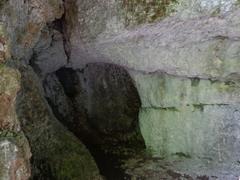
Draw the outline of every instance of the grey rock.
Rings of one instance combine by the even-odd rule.
[[[17,98],[17,114],[21,122],[23,131],[27,137],[32,148],[32,177],[46,179],[50,178],[55,179],[59,179],[63,178],[70,179],[101,179],[98,169],[92,157],[89,152],[79,139],[78,139],[61,124],[57,120],[53,114],[44,96],[44,92],[38,77],[29,66],[27,67],[22,66],[20,69],[22,76],[22,89]],[[68,169],[70,165],[72,169]]]
[[[33,52],[34,54],[33,58],[31,59],[31,63],[34,68],[41,76],[45,76],[47,74],[54,72],[60,68],[67,64],[67,57],[65,53],[63,41],[63,35],[59,32],[55,30],[52,31],[52,32],[47,29],[42,31],[42,34],[38,42],[35,47]]]

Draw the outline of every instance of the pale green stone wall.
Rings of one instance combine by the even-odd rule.
[[[207,80],[195,78],[177,77],[164,74],[141,74],[132,72],[132,76],[138,89],[142,103],[142,107],[139,115],[140,127],[149,153],[154,156],[171,158],[169,157],[180,156],[195,158],[206,158],[213,159],[217,161],[222,161],[239,156],[238,150],[240,147],[239,139],[240,125],[240,97],[240,89],[238,82],[229,81],[221,82],[222,81]]]
[[[220,106],[216,105],[214,106],[204,106],[204,108],[197,108],[193,106],[185,106],[178,110],[170,109],[166,109],[142,108],[139,116],[141,131],[146,143],[148,150],[153,156],[162,157],[171,157],[175,155],[195,158],[199,157],[213,159],[216,161],[222,161],[236,157],[238,153],[233,144],[237,143],[237,140],[231,142],[231,138],[235,136],[236,131],[231,131],[231,126],[239,125],[238,119],[234,119],[234,112],[238,112],[240,106]],[[238,148],[239,144],[237,144]]]
[[[187,18],[192,18],[200,16],[212,15],[213,16],[227,13],[228,12],[233,10],[238,3],[238,0],[178,0],[178,3],[171,4],[168,9],[172,12],[176,13],[181,16],[178,17]]]
[[[236,103],[240,102],[240,83],[236,81],[225,81],[209,80],[207,79],[205,80],[197,78],[177,77],[169,75],[157,75],[152,74],[148,75],[132,73],[132,77],[135,79],[136,85],[140,94],[141,99],[143,107],[161,107],[165,108],[170,107],[180,107],[184,105],[192,105],[190,104],[199,105],[204,104],[208,105],[217,104],[227,104]]]

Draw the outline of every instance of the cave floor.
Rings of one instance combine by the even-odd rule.
[[[187,157],[177,157],[170,160],[166,160],[164,159],[151,157],[142,152],[134,153],[136,154],[131,153],[129,154],[125,148],[126,152],[124,156],[122,152],[120,157],[118,153],[114,154],[112,152],[114,151],[106,151],[106,149],[103,151],[97,148],[92,147],[90,151],[94,157],[103,176],[108,180],[239,180],[240,176],[240,162],[236,161],[235,163],[228,163],[228,164],[219,162],[212,159],[195,159]]]
[[[140,158],[132,158],[127,160],[122,167],[127,175],[131,177],[131,179],[148,180],[161,180],[159,179],[166,180],[206,180],[240,180],[240,163],[238,162],[228,164],[224,163],[217,162],[213,160],[207,159],[178,158],[170,160],[166,160],[157,158],[151,158],[145,157],[147,158],[138,157]]]

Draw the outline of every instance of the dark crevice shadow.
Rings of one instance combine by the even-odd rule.
[[[76,179],[83,180],[94,179],[98,174],[97,168],[93,160],[83,144],[55,118],[53,113],[46,100],[44,97],[44,93],[41,82],[30,66],[22,66],[18,68],[21,73],[21,89],[18,94],[16,101],[17,116],[21,123],[22,129],[29,142],[31,149],[32,156],[31,161],[32,176],[31,179],[36,180],[59,180],[63,179],[69,180]]]
[[[141,103],[137,90],[128,72],[123,68],[117,65],[101,63],[88,64],[83,70],[74,70],[70,68],[60,68],[53,76],[57,77],[59,84],[64,92],[67,100],[64,104],[67,104],[68,114],[62,112],[61,105],[56,103],[57,93],[53,96],[56,98],[52,99],[53,95],[45,95],[56,117],[85,144],[94,158],[100,170],[101,174],[110,180],[113,179],[131,179],[124,171],[126,171],[121,167],[122,161],[134,156],[140,152],[145,152],[145,145],[140,130],[138,120],[138,115]],[[50,82],[46,80],[43,85],[46,94]]]

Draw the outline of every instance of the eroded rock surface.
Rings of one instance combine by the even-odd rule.
[[[80,141],[57,121],[55,116],[76,134],[86,132],[85,136],[92,140],[100,141],[103,137],[93,133],[92,129],[112,138],[113,132],[127,133],[133,124],[138,125],[137,117],[139,100],[134,96],[138,93],[142,102],[139,114],[139,125],[149,154],[155,158],[166,158],[166,162],[171,168],[156,159],[149,163],[143,158],[141,167],[134,167],[127,170],[133,177],[154,179],[160,176],[159,172],[166,173],[166,178],[205,179],[233,179],[239,176],[239,134],[240,100],[239,96],[240,52],[239,0],[157,0],[153,1],[141,0],[97,0],[45,0],[6,0],[0,2],[0,161],[0,174],[4,179],[28,179],[30,175],[30,165],[32,170],[32,177],[36,179],[88,179],[101,178],[95,163],[89,152]],[[135,83],[137,93],[133,85],[127,86],[129,79]],[[119,66],[125,71],[116,70],[112,64]],[[64,74],[62,69],[70,69],[70,73]],[[44,94],[51,106],[52,110],[45,99]],[[115,81],[119,75],[120,82]],[[196,173],[200,167],[203,171]],[[29,161],[32,152],[31,165]],[[30,64],[35,72],[31,71]],[[22,77],[19,76],[18,67]],[[117,74],[112,73],[113,69]],[[45,93],[42,88],[43,83]]]
[[[30,160],[31,156],[30,148],[27,140],[24,134],[20,125],[19,119],[16,113],[16,106],[15,106],[17,94],[20,89],[20,73],[16,70],[12,68],[2,65],[0,68],[0,129],[0,179],[5,180],[13,180],[17,179],[22,180],[26,180],[30,178],[31,172]]]
[[[65,64],[67,59],[63,45],[63,35],[52,26],[55,20],[61,18],[64,12],[63,0],[49,0],[45,1],[33,0],[9,0],[0,2],[0,101],[0,180],[14,180],[41,179],[101,179],[96,165],[92,157],[84,145],[57,121],[47,103],[42,93],[41,86],[41,77],[52,71],[51,68],[60,68],[55,65],[58,64]],[[52,65],[49,69],[41,64],[32,65],[32,59],[34,59],[36,54],[38,59],[35,62],[50,60]],[[42,71],[38,78],[29,66],[30,63],[38,73]],[[61,63],[56,62],[58,58],[62,58]]]
[[[139,129],[138,116],[140,105],[141,105],[138,93],[128,72],[124,68],[111,64],[98,63],[94,64],[88,64],[83,70],[76,70],[69,68],[62,68],[57,71],[47,76],[43,83],[46,98],[51,106],[56,117],[78,137],[84,142],[94,157],[102,173],[109,179],[117,178],[119,179],[124,178],[123,173],[119,166],[122,158],[130,157],[145,149],[144,142]]]
[[[203,159],[211,157],[210,161],[215,163],[228,164],[225,170],[238,167],[237,162],[239,158],[238,148],[239,144],[239,117],[238,113],[239,109],[239,51],[240,44],[239,17],[240,13],[237,1],[198,0],[194,1],[182,0],[175,2],[167,2],[164,15],[152,21],[145,20],[139,21],[142,14],[137,13],[137,9],[154,9],[154,3],[140,2],[133,8],[127,10],[133,10],[128,19],[127,24],[125,19],[126,9],[118,5],[123,1],[112,1],[110,2],[101,1],[101,5],[87,1],[74,1],[76,6],[74,13],[66,17],[75,20],[76,24],[69,23],[68,27],[73,29],[68,35],[71,46],[70,67],[83,68],[87,63],[101,62],[119,65],[129,70],[139,92],[142,103],[142,107],[139,116],[141,131],[148,150],[155,157],[171,158],[180,156]],[[130,8],[135,1],[124,1]],[[81,13],[88,14],[87,18]],[[202,161],[196,160],[197,165]],[[155,22],[150,25],[146,22]]]
[[[36,74],[28,67],[21,67],[22,79],[22,91],[18,98],[18,107],[17,105],[19,119],[21,120],[23,129],[29,140],[32,150],[33,157],[32,158],[32,174],[34,179],[90,179],[101,179],[96,165],[90,154],[83,144],[60,124],[55,118],[46,101],[44,98],[43,90],[41,89],[41,85]]]

